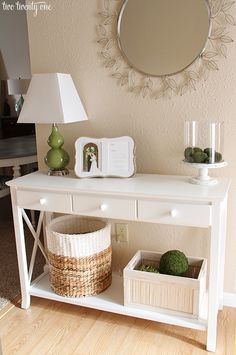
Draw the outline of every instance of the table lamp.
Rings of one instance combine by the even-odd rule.
[[[16,102],[15,106],[15,110],[17,113],[17,115],[19,115],[21,111],[24,101],[23,95],[27,93],[27,91],[29,84],[30,80],[28,79],[24,79],[18,78],[20,79],[8,79],[7,81],[8,91],[8,95],[20,95],[20,97],[18,101]]]
[[[69,155],[62,147],[64,143],[64,140],[58,129],[57,124],[62,123],[68,123],[82,121],[88,119],[87,115],[71,77],[69,74],[55,73],[50,73],[46,74],[34,74],[31,80],[25,100],[17,123],[30,123],[45,124],[52,123],[52,132],[48,139],[48,144],[51,148],[48,152],[45,158],[45,162],[49,168],[48,175],[57,175],[62,176],[68,174],[68,169],[65,169],[69,162]]]

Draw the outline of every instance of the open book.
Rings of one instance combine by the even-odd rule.
[[[134,142],[132,138],[127,136],[114,138],[104,138],[98,139],[86,137],[78,138],[75,144],[76,155],[75,158],[75,172],[78,177],[103,177],[107,176],[120,177],[131,177],[135,172],[135,156],[134,152],[135,148]]]

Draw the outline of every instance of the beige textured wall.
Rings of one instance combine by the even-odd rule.
[[[63,126],[61,130],[65,138],[65,147],[71,154],[70,168],[74,167],[74,142],[80,136],[103,137],[112,137],[124,135],[131,135],[137,143],[137,164],[138,172],[149,173],[189,175],[193,173],[180,163],[183,150],[183,124],[185,120],[194,119],[201,121],[214,120],[225,121],[225,159],[229,162],[229,166],[214,173],[222,176],[229,176],[233,179],[229,199],[228,227],[226,253],[225,290],[229,292],[236,292],[236,238],[235,234],[236,224],[236,201],[235,197],[236,189],[236,161],[235,157],[236,109],[236,73],[235,69],[236,47],[234,43],[230,46],[227,60],[219,61],[220,72],[212,72],[207,82],[202,82],[197,85],[197,91],[183,96],[155,101],[148,99],[138,98],[127,92],[124,88],[118,87],[115,80],[109,76],[109,70],[103,67],[97,43],[96,26],[98,22],[97,13],[101,1],[73,0],[68,1],[50,0],[53,10],[47,13],[40,14],[36,17],[28,14],[28,22],[31,60],[33,73],[48,72],[66,72],[71,73],[87,109],[90,121]],[[157,226],[145,223],[129,223],[130,240],[128,245],[114,243],[114,261],[117,268],[122,267],[137,248],[151,249],[163,251],[172,248],[179,248],[191,255],[207,256],[207,230],[166,226]],[[47,150],[46,140],[50,132],[50,126],[37,126],[38,151],[40,168],[45,168],[43,157]],[[236,19],[236,5],[233,12]],[[235,29],[232,36],[236,38]]]

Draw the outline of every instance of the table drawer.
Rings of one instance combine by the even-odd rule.
[[[73,198],[73,211],[81,215],[93,216],[100,217],[122,219],[135,219],[136,215],[135,210],[135,200],[129,199],[124,199],[96,196],[74,195]]]
[[[138,200],[138,220],[143,221],[147,221],[161,223],[182,225],[193,226],[199,226],[205,227],[211,225],[211,206],[207,205],[202,205],[186,203],[173,202]]]
[[[23,190],[19,190],[17,193],[17,204],[21,207],[28,209],[36,210],[40,210],[52,212],[64,212],[68,213],[72,212],[71,194],[44,192],[36,192]]]

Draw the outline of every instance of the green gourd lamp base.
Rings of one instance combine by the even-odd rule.
[[[48,144],[51,148],[48,152],[45,158],[45,162],[49,168],[48,173],[48,175],[64,176],[70,173],[66,167],[68,165],[69,161],[69,156],[68,154],[62,147],[64,143],[64,139],[60,132],[59,132],[58,128],[56,124],[53,124],[52,129],[52,131],[48,139]]]

